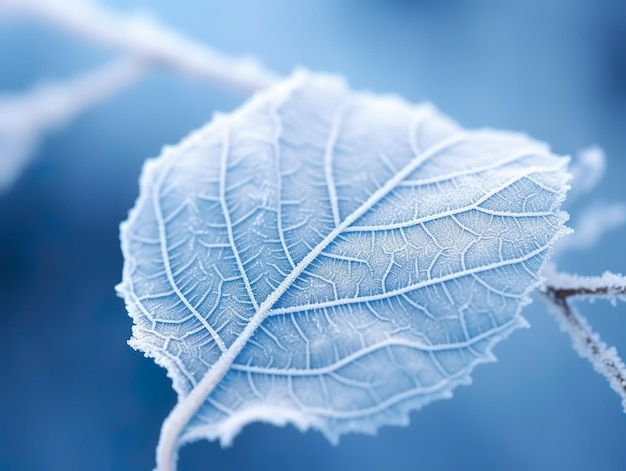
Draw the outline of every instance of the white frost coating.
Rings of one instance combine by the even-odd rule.
[[[174,470],[178,445],[201,438],[229,443],[242,427],[255,420],[318,429],[334,442],[346,432],[374,433],[382,425],[408,423],[408,413],[436,399],[449,398],[457,385],[470,383],[469,373],[477,364],[493,360],[492,346],[525,323],[519,313],[540,281],[539,272],[555,240],[568,231],[562,226],[567,217],[559,208],[567,188],[566,159],[551,155],[546,145],[522,135],[491,130],[465,131],[430,106],[414,106],[400,99],[353,92],[338,78],[301,72],[258,95],[230,116],[221,116],[144,167],[138,201],[120,231],[125,262],[122,283],[117,287],[135,324],[130,344],[166,367],[180,400],[164,424],[157,452],[158,470]]]
[[[58,84],[43,84],[22,95],[0,97],[0,191],[8,188],[31,159],[42,134],[65,124],[85,109],[100,103],[138,80],[146,70],[145,62],[134,59],[119,60],[67,82]]]
[[[620,227],[626,223],[626,204],[622,203],[607,203],[603,205],[597,204],[585,209],[574,221],[574,233],[560,240],[555,247],[555,257],[560,257],[569,252],[586,250],[597,245],[600,240],[607,232]]]
[[[593,332],[590,326],[571,303],[570,299],[582,298],[592,301],[603,298],[608,300],[615,305],[618,300],[626,301],[626,279],[623,275],[606,272],[600,277],[585,277],[557,272],[554,263],[545,264],[542,274],[545,278],[541,291],[549,301],[550,310],[556,317],[562,329],[570,335],[575,348],[581,356],[588,359],[596,371],[605,377],[614,391],[621,397],[623,409],[626,413],[626,368],[615,347],[609,347],[601,340],[600,336]]]
[[[561,272],[557,271],[555,266],[550,262],[543,267],[542,274],[545,278],[544,285],[555,290],[563,290],[576,291],[576,293],[568,296],[576,296],[577,298],[593,302],[598,299],[604,299],[610,301],[613,305],[617,300],[626,301],[626,276],[609,272],[605,272],[602,276],[596,277],[583,276]]]
[[[276,76],[251,58],[237,59],[229,57],[191,40],[157,22],[145,14],[120,14],[92,0],[0,0],[0,10],[17,12],[38,17],[65,30],[101,44],[139,57],[157,65],[161,64],[196,75],[201,78],[248,90],[265,88],[276,80]]]
[[[609,347],[602,341],[599,335],[594,332],[584,317],[580,315],[575,307],[569,304],[564,307],[554,303],[549,303],[550,310],[556,318],[562,330],[570,335],[575,349],[581,357],[589,360],[595,371],[605,377],[614,391],[620,396],[622,407],[626,414],[626,366],[620,357],[615,347]],[[560,282],[562,277],[558,277]]]
[[[570,203],[582,195],[589,192],[595,188],[601,180],[604,175],[606,167],[606,158],[603,149],[597,146],[593,146],[580,151],[574,160],[570,171],[572,175],[572,189],[568,194],[568,203]]]

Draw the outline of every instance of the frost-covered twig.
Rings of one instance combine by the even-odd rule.
[[[558,273],[550,268],[547,272],[547,280],[541,291],[548,300],[554,314],[557,318],[562,329],[570,335],[575,348],[580,355],[590,361],[596,371],[605,377],[614,391],[621,397],[623,409],[626,413],[626,366],[614,347],[608,347],[592,329],[587,322],[570,302],[571,298],[580,296],[588,299],[607,298],[613,301],[620,299],[626,302],[626,277],[606,272],[602,277],[579,277],[572,275]]]
[[[0,0],[0,12],[7,11],[31,15],[39,18],[64,30],[81,36],[102,45],[108,46],[139,57],[156,64],[161,64],[194,74],[206,80],[248,90],[253,90],[265,88],[276,80],[276,75],[263,67],[251,58],[236,59],[220,53],[189,39],[157,22],[144,14],[121,14],[105,7],[92,0]]]
[[[65,83],[40,85],[34,89],[20,96],[0,97],[0,191],[7,188],[15,179],[21,170],[29,161],[38,142],[43,134],[65,124],[82,111],[104,101],[133,83],[143,76],[148,67],[144,61],[132,58],[127,58],[113,62]]]
[[[547,278],[545,285],[547,290],[552,292],[559,298],[581,297],[591,300],[602,298],[608,299],[613,303],[619,299],[626,301],[626,276],[609,272],[605,272],[601,277],[588,277],[558,272],[550,265],[544,272]]]

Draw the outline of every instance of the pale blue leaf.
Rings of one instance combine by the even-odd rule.
[[[179,396],[181,442],[203,437],[228,443],[244,424],[258,420],[319,429],[334,443],[342,433],[353,431],[371,433],[384,424],[407,424],[409,412],[437,399],[448,398],[456,385],[469,383],[473,366],[492,359],[491,346],[525,323],[519,313],[540,280],[538,273],[556,239],[566,232],[560,205],[567,187],[566,159],[552,155],[545,145],[520,134],[487,130],[466,132],[429,105],[412,105],[394,97],[351,92],[340,79],[301,72],[257,96],[231,115],[222,116],[145,165],[139,198],[121,232],[125,269],[119,290],[134,321],[132,345],[165,366]]]

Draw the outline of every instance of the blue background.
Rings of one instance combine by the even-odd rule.
[[[246,96],[162,70],[44,138],[34,161],[10,191],[0,196],[0,470],[150,470],[161,422],[176,401],[165,372],[126,345],[132,324],[113,288],[122,275],[118,228],[138,194],[137,180],[143,160],[207,121],[216,110],[229,111],[238,106]],[[253,53],[271,68],[285,75],[296,65],[344,74],[354,88],[397,93],[412,101],[429,100],[468,128],[488,126],[524,131],[551,144],[556,153],[570,154],[593,143],[605,147],[610,169],[598,190],[571,208],[574,217],[587,203],[626,200],[626,4],[619,0],[360,0],[295,2],[288,0],[210,2],[204,1],[118,0],[107,3],[123,11],[140,7],[193,38],[229,54]],[[523,311],[533,328],[517,332],[495,349],[499,363],[477,367],[472,386],[457,389],[453,400],[437,402],[413,414],[409,428],[382,428],[376,437],[348,435],[334,448],[320,434],[258,424],[248,427],[225,451],[215,443],[201,442],[182,449],[179,470],[348,470],[565,469],[626,470],[626,421],[617,396],[587,362],[577,356],[540,299]],[[42,79],[67,79],[113,58],[111,52],[34,21],[0,17],[0,89],[4,94],[22,92]],[[568,254],[560,268],[584,274],[599,274],[605,270],[625,272],[624,228],[608,234],[595,249]],[[580,307],[605,340],[626,352],[626,307],[600,302]]]

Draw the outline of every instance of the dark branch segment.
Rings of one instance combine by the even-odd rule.
[[[606,285],[592,288],[581,286],[573,288],[561,288],[550,286],[546,287],[546,294],[552,299],[559,300],[566,303],[567,298],[582,295],[626,295],[626,285],[622,286],[610,286]]]
[[[553,308],[552,311],[558,319],[562,329],[568,333],[572,339],[574,346],[580,355],[590,361],[596,371],[605,377],[614,391],[621,397],[623,409],[626,413],[626,368],[615,347],[609,347],[601,340],[600,336],[593,331],[587,322],[569,302],[569,298],[582,295],[587,295],[600,297],[613,296],[618,296],[626,294],[626,285],[607,284],[596,286],[560,287],[547,285],[542,289],[542,293]]]

